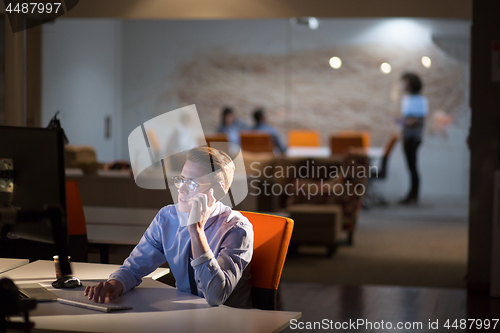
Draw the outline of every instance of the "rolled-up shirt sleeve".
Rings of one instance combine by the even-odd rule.
[[[138,244],[133,250],[128,258],[124,262],[120,268],[109,276],[109,280],[113,279],[119,281],[123,286],[123,293],[127,292],[142,282],[142,277],[148,275],[166,261],[161,242],[161,229],[159,226],[160,213],[157,215],[148,228]]]
[[[253,229],[246,227],[237,224],[228,232],[221,245],[220,250],[216,256],[210,250],[190,262],[193,268],[197,287],[202,292],[209,305],[219,305],[224,303],[231,294],[240,280],[244,270],[250,262],[253,254]]]

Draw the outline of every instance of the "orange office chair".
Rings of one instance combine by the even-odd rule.
[[[344,130],[337,133],[336,132],[337,135],[342,137],[357,138],[361,138],[362,142],[362,147],[365,148],[369,148],[370,146],[370,136],[369,132],[364,131],[348,130]]]
[[[210,142],[227,142],[227,137],[225,133],[215,133],[211,134],[205,134],[205,140],[209,146]]]
[[[290,147],[295,146],[316,147],[320,147],[320,135],[318,131],[312,130],[290,130],[288,134],[288,144]]]
[[[66,180],[66,201],[67,221],[67,225],[69,242],[68,251],[72,261],[77,262],[88,262],[88,243],[85,217],[77,180]]]
[[[330,138],[330,147],[332,155],[339,154],[347,154],[352,147],[357,148],[364,148],[364,142],[362,136],[346,136],[333,134]]]
[[[257,153],[273,153],[274,149],[273,148],[273,142],[272,138],[270,134],[266,132],[256,131],[245,131],[240,133],[241,143],[241,147],[242,151],[245,151]]]
[[[252,299],[253,307],[265,310],[276,310],[277,292],[293,228],[293,220],[285,217],[242,211],[241,213],[252,223],[254,232],[254,251],[251,265],[252,285]]]

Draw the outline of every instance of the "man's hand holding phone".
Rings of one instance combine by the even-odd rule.
[[[210,215],[213,211],[217,202],[216,198],[214,196],[214,189],[210,188],[207,193],[199,193],[191,198],[189,201],[191,205],[188,221],[188,230],[190,234],[193,258],[196,258],[210,250],[204,230],[205,225]]]
[[[214,189],[210,188],[206,193],[202,192],[189,199],[189,203],[191,204],[191,209],[189,214],[188,225],[191,228],[199,229],[203,230],[204,226],[210,215],[213,211],[215,207],[217,200],[214,195]]]

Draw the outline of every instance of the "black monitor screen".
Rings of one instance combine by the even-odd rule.
[[[61,223],[57,227],[66,234],[66,206],[64,160],[64,149],[62,131],[54,129],[0,126],[0,207],[12,207],[21,212],[31,211],[35,212],[42,211],[48,207],[61,209]],[[2,257],[10,256],[27,258],[31,260],[42,259],[49,259],[57,252],[53,245],[43,244],[22,240],[4,239],[0,240],[0,250]],[[13,234],[21,238],[54,243],[52,226],[44,218],[38,225],[36,215],[31,223],[16,223]]]
[[[4,192],[0,187],[0,205],[11,205],[25,209],[43,209],[44,205],[65,207],[65,183],[62,132],[58,130],[39,128],[15,127],[0,127],[0,159],[11,159],[13,163],[14,189],[12,193]]]

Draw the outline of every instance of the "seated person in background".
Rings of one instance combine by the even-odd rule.
[[[221,133],[225,133],[229,142],[239,145],[240,143],[240,131],[248,129],[247,125],[239,119],[237,119],[234,113],[232,108],[226,107],[222,110],[221,117],[221,123],[217,128],[216,132]]]
[[[254,238],[252,224],[238,212],[220,202],[232,183],[235,169],[234,164],[228,155],[215,149],[207,147],[198,147],[190,150],[180,176],[174,177],[174,183],[178,190],[178,204],[165,206],[158,213],[135,248],[117,271],[110,275],[108,281],[86,288],[84,294],[96,302],[104,302],[107,296],[111,301],[141,283],[141,279],[167,261],[176,281],[176,285],[179,290],[197,295],[205,298],[208,304],[213,305],[225,304],[231,306],[245,308],[251,307],[251,291],[250,262],[252,257]]]
[[[253,130],[263,131],[271,134],[273,139],[273,143],[276,150],[277,148],[281,153],[285,153],[286,149],[285,145],[282,142],[276,129],[268,124],[267,125],[267,120],[263,110],[262,109],[258,109],[254,111],[253,115],[255,122],[255,126],[254,124]]]

